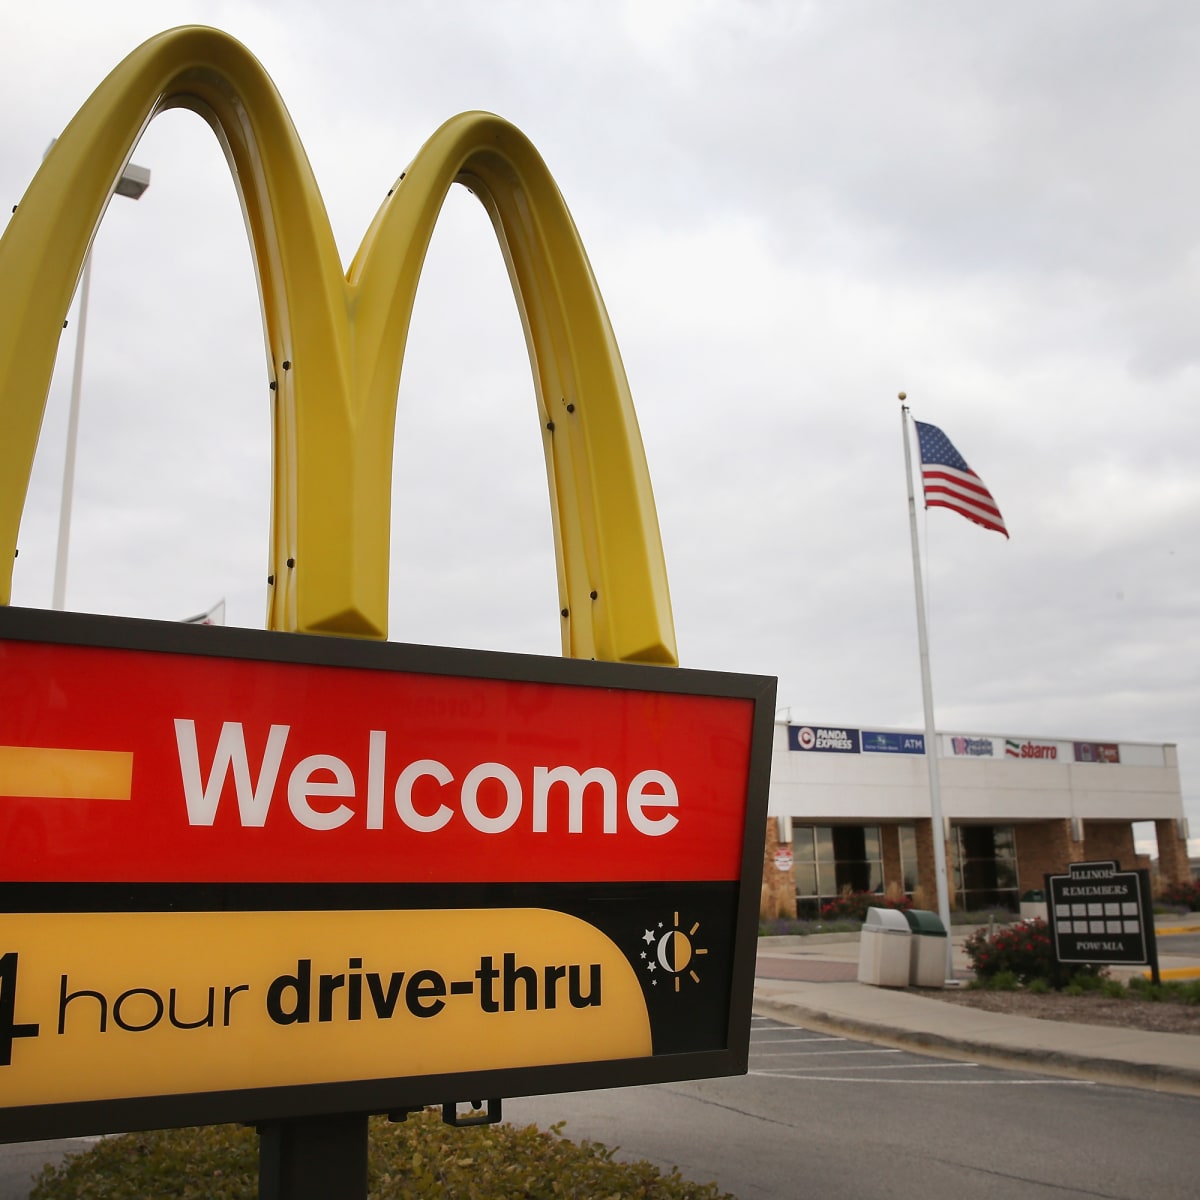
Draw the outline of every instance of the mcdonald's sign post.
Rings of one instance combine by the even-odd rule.
[[[392,1109],[458,1096],[536,1093],[744,1071],[762,848],[746,832],[763,826],[766,766],[754,739],[772,716],[770,684],[741,676],[12,610],[0,610],[0,844],[5,845],[0,930],[0,1119],[6,1138],[327,1111]]]
[[[649,475],[613,333],[566,206],[532,146],[500,118],[468,113],[437,131],[393,188],[344,276],[301,145],[268,76],[241,45],[211,29],[183,28],[153,38],[112,71],[56,142],[0,242],[0,1142],[217,1121],[279,1123],[456,1101],[741,1073],[746,1070],[775,680],[679,668]],[[274,504],[266,631],[211,628],[11,607],[11,565],[59,329],[110,190],[149,118],[170,105],[193,107],[219,132],[241,188],[262,291],[274,436]],[[402,351],[421,261],[445,192],[455,180],[469,182],[495,223],[529,337],[555,530],[563,659],[404,645],[386,640],[390,469]]]

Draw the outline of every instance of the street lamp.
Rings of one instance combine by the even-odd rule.
[[[73,379],[70,398],[57,551],[53,595],[53,609],[60,611],[65,607],[66,572],[69,546],[79,411],[90,284],[92,255],[90,249],[82,272],[74,361]],[[115,194],[138,200],[150,184],[150,170],[129,162],[115,186]]]

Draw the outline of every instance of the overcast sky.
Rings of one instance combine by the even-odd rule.
[[[898,390],[919,419],[939,424],[993,491],[1012,540],[940,509],[922,515],[937,722],[945,730],[1179,743],[1185,804],[1200,835],[1200,405],[1200,160],[1194,148],[1200,97],[1200,8],[1189,0],[894,3],[712,0],[383,0],[204,3],[43,1],[0,13],[0,197],[5,215],[21,197],[46,148],[103,76],[144,39],[176,24],[211,24],[241,39],[274,77],[309,153],[346,264],[391,184],[438,124],[464,109],[490,109],[521,127],[540,150],[572,210],[612,316],[642,429],[662,525],[682,666],[778,675],[780,704],[798,721],[921,728],[923,722]],[[153,172],[141,201],[113,200],[95,246],[67,607],[177,620],[225,599],[229,624],[262,627],[265,612],[270,442],[266,361],[253,267],[234,188],[213,133],[192,113],[170,112],[152,122],[133,159]],[[435,235],[414,316],[397,417],[390,638],[558,655],[557,587],[536,404],[516,308],[486,213],[463,188],[453,189]],[[75,319],[63,337],[21,536],[13,603],[50,607]]]

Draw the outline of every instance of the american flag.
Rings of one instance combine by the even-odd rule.
[[[212,626],[224,626],[226,601],[222,599],[208,611],[184,619],[183,623]]]
[[[940,428],[927,423],[914,421],[918,435],[926,507],[937,506],[947,507],[980,525],[1008,536],[1002,516],[990,492]]]

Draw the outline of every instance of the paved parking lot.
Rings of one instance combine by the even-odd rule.
[[[916,1081],[927,1084],[978,1086],[1043,1086],[1094,1087],[1090,1081],[1055,1078],[992,1068],[970,1061],[956,1061],[890,1048],[839,1036],[823,1034],[765,1017],[754,1017],[752,1026],[749,1075],[818,1082],[836,1082],[881,1085],[907,1084]]]

